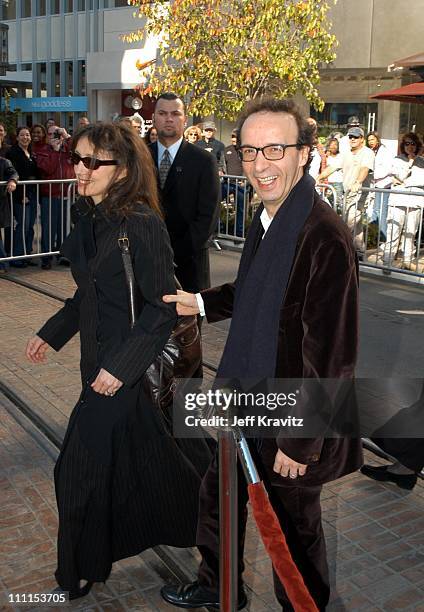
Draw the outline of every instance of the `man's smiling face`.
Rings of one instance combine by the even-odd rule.
[[[266,207],[269,214],[275,214],[293,188],[303,175],[303,168],[308,159],[308,147],[299,148],[291,147],[285,150],[283,158],[278,160],[267,160],[264,156],[262,151],[258,152],[255,160],[250,162],[242,162],[245,175]],[[298,137],[298,128],[295,118],[290,114],[283,112],[274,113],[274,112],[265,111],[252,114],[247,118],[242,127],[241,138],[241,146],[264,147],[268,145],[283,144],[296,144]]]

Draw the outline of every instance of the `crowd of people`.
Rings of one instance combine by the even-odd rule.
[[[38,205],[40,210],[41,240],[41,253],[48,253],[58,251],[67,233],[67,188],[65,184],[51,182],[38,185],[38,181],[62,181],[75,178],[74,167],[71,160],[71,136],[66,129],[56,125],[55,119],[48,119],[45,125],[35,124],[31,127],[18,127],[15,135],[9,135],[10,145],[6,142],[8,138],[5,126],[0,124],[0,150],[1,158],[10,161],[7,165],[2,161],[3,174],[2,179],[10,181],[0,195],[0,256],[5,257],[17,257],[8,264],[16,268],[38,265],[33,257],[22,257],[33,254],[34,244],[34,228],[37,217]],[[52,268],[52,255],[46,255],[41,258],[41,267],[47,271]],[[89,123],[87,116],[79,120],[77,128],[81,129]],[[7,192],[12,193],[12,210],[8,200]],[[0,261],[0,271],[6,271],[6,264]],[[58,262],[68,266],[67,261],[61,257]],[[19,184],[23,181],[35,181],[31,184]],[[3,228],[4,241],[2,238],[1,228]]]
[[[72,600],[86,595],[95,582],[107,582],[113,563],[161,543],[181,547],[197,545],[202,559],[195,582],[162,587],[162,599],[180,608],[219,607],[219,567],[218,456],[213,439],[200,439],[195,448],[175,439],[163,421],[158,407],[146,390],[144,374],[163,349],[179,317],[189,315],[212,322],[233,318],[217,375],[242,388],[258,378],[327,379],[353,381],[358,348],[358,266],[352,236],[343,220],[319,197],[310,169],[319,165],[319,181],[333,176],[340,190],[357,192],[375,165],[375,151],[365,147],[362,127],[350,126],[347,136],[352,151],[340,155],[338,138],[332,139],[327,156],[318,144],[316,123],[307,119],[292,100],[258,99],[247,105],[227,148],[215,138],[216,125],[205,121],[202,140],[195,126],[188,129],[185,102],[175,93],[163,93],[156,101],[151,131],[142,137],[138,121],[84,123],[72,137],[54,124],[19,129],[17,142],[0,160],[0,168],[9,191],[20,205],[33,205],[34,191],[19,185],[22,171],[28,177],[76,177],[78,196],[73,208],[73,227],[65,238],[62,211],[52,216],[53,201],[64,201],[53,187],[41,194],[42,209],[49,210],[49,228],[42,225],[42,240],[47,252],[57,248],[70,267],[77,288],[73,297],[27,341],[26,356],[34,364],[43,363],[50,348],[58,351],[78,332],[81,340],[81,395],[71,415],[54,474],[59,518],[57,584]],[[360,437],[298,438],[279,433],[277,437],[248,442],[294,561],[318,610],[325,610],[331,594],[322,518],[321,497],[322,485],[359,469],[363,463]],[[216,225],[223,188],[220,178],[225,171],[234,177],[245,176],[261,201],[248,233],[235,282],[211,288],[208,242]],[[238,610],[247,604],[242,575],[247,512],[247,482],[238,478]],[[410,172],[399,169],[396,177],[405,184],[417,164],[408,139],[401,154]],[[274,570],[274,593],[285,611],[297,609]],[[12,248],[30,254],[32,227],[24,229],[25,244],[11,233]],[[128,268],[121,252],[129,254],[137,292],[127,293]],[[315,417],[311,404],[306,404],[304,417]],[[390,479],[388,470],[371,478]],[[51,261],[46,254],[42,264],[47,270]],[[402,473],[391,479],[402,486]]]
[[[398,266],[406,269],[422,271],[423,267],[413,261],[418,253],[415,246],[424,202],[424,168],[423,143],[418,134],[411,132],[402,135],[399,144],[399,154],[395,155],[387,148],[376,131],[369,132],[366,137],[357,117],[350,117],[347,134],[336,133],[329,138],[325,146],[321,145],[316,141],[314,152],[317,163],[311,173],[318,183],[323,184],[327,183],[331,188],[333,203],[352,231],[359,258],[364,259],[367,246],[364,235],[364,212],[370,224],[375,224],[378,231],[377,241],[378,251],[370,256],[370,261],[387,266]],[[423,192],[423,197],[414,195],[391,193],[387,190],[398,190],[414,192]],[[388,191],[362,191],[363,187],[375,189],[383,189]]]
[[[371,263],[421,271],[416,259],[418,252],[416,245],[422,214],[423,198],[392,193],[388,190],[423,191],[424,185],[423,140],[414,132],[405,133],[400,139],[398,156],[394,154],[382,141],[376,130],[365,134],[357,116],[348,119],[347,133],[336,132],[330,135],[324,145],[318,137],[318,126],[315,118],[308,119],[314,135],[311,164],[308,173],[321,185],[328,185],[327,198],[346,222],[352,232],[359,259],[364,260],[367,250],[364,221],[375,227],[374,238],[378,248],[367,257]],[[11,165],[3,176],[9,182],[0,195],[0,226],[3,230],[4,243],[0,233],[0,254],[4,256],[32,255],[34,244],[34,228],[38,205],[40,209],[41,241],[41,252],[46,253],[59,250],[67,231],[66,190],[62,184],[18,186],[18,180],[60,180],[74,178],[73,166],[70,159],[71,137],[64,128],[56,127],[54,119],[49,119],[44,126],[37,123],[30,128],[19,127],[13,144],[6,144],[7,138],[5,127],[0,124],[0,156],[9,160]],[[247,194],[251,193],[250,186],[235,177],[243,176],[243,168],[236,148],[237,130],[232,131],[231,142],[228,146],[216,138],[217,127],[213,121],[204,122],[184,128],[183,136],[186,141],[212,154],[216,160],[221,181],[221,200],[234,203],[235,214],[234,235],[241,238],[246,236]],[[120,118],[142,136],[144,121],[139,114]],[[143,138],[148,146],[158,141],[157,127],[153,125],[144,133]],[[37,264],[34,258],[20,258],[9,262],[12,267],[25,267]],[[52,265],[52,255],[44,255],[41,260],[42,268],[48,270]],[[81,117],[76,129],[89,125],[88,117]],[[13,216],[6,201],[13,190]],[[366,192],[363,187],[387,190]],[[59,264],[67,265],[66,258],[59,258]],[[0,270],[5,272],[6,264],[0,262]]]

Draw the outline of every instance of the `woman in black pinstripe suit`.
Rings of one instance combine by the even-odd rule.
[[[143,392],[140,380],[144,372],[163,348],[176,321],[175,306],[162,302],[162,295],[176,292],[172,251],[159,206],[153,162],[144,142],[130,129],[120,123],[91,125],[78,133],[73,143],[73,159],[80,197],[77,204],[78,220],[62,246],[61,254],[69,260],[77,288],[75,294],[41,329],[28,343],[27,356],[34,363],[43,362],[49,346],[57,351],[79,331],[81,342],[81,370],[83,390],[71,416],[61,452],[55,468],[55,481],[59,518],[57,583],[74,598],[87,594],[93,582],[107,580],[114,561],[137,554],[153,545],[193,546],[195,541],[200,476],[165,430],[159,415]],[[119,227],[126,217],[133,265],[143,307],[136,325],[131,331],[124,269],[118,243]],[[205,445],[204,469],[209,460]]]

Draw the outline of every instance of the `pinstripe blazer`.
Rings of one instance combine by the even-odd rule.
[[[118,245],[119,221],[108,218],[104,213],[101,204],[92,212],[79,218],[74,228],[63,244],[61,254],[71,261],[71,270],[77,286],[76,294],[65,302],[65,306],[46,323],[37,334],[57,351],[79,331],[81,342],[81,375],[84,383],[102,367],[130,387],[135,384],[164,346],[176,321],[175,307],[162,301],[163,294],[176,292],[173,268],[173,255],[165,225],[157,215],[145,205],[141,204],[138,213],[130,216],[127,224],[134,270],[140,293],[140,316],[134,329],[130,329],[127,289],[121,254]]]

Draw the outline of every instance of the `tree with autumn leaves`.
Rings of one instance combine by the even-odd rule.
[[[212,115],[233,120],[247,101],[265,93],[281,97],[302,93],[315,108],[322,109],[323,103],[318,94],[319,68],[335,59],[336,38],[330,31],[331,25],[327,16],[332,0],[176,0],[170,2],[163,0],[128,0],[136,8],[135,16],[146,19],[146,26],[125,36],[127,42],[142,41],[149,35],[159,36],[160,60],[152,66],[139,64],[141,79],[147,85],[141,88],[141,94],[174,91],[188,100],[189,113],[205,116]],[[144,71],[150,71],[147,82]]]

